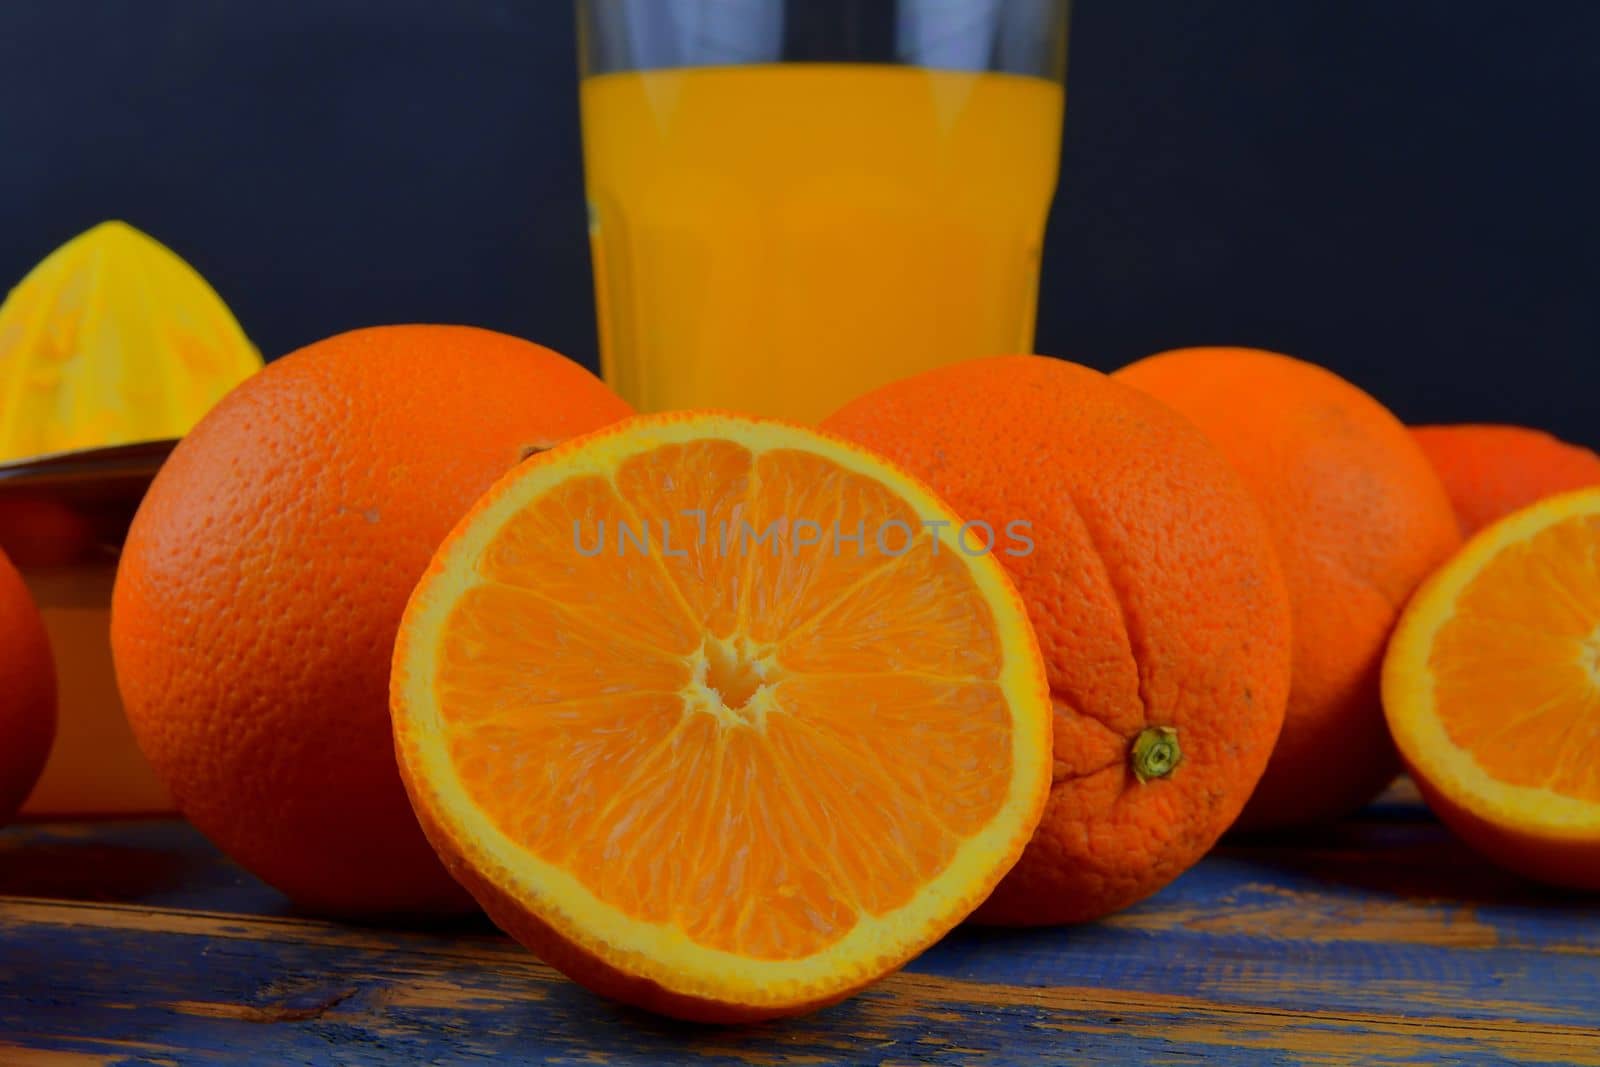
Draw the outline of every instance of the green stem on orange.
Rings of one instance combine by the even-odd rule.
[[[1182,754],[1175,727],[1146,727],[1133,742],[1130,758],[1133,773],[1142,784],[1154,778],[1165,778],[1170,776],[1182,761]]]

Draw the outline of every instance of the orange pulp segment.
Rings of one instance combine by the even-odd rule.
[[[1485,529],[1420,589],[1403,615],[1386,656],[1383,685],[1386,713],[1398,747],[1440,815],[1493,858],[1546,880],[1600,886],[1600,490],[1585,489],[1539,502]]]
[[[577,979],[647,1007],[700,1019],[781,1015],[831,1001],[900,965],[966,916],[1014,863],[1039,817],[1050,776],[1050,707],[1042,663],[1022,606],[999,565],[928,490],[878,457],[811,430],[737,416],[681,414],[634,419],[531,459],[487,494],[444,545],[405,612],[392,687],[398,754],[416,808],[435,845],[502,926]]]

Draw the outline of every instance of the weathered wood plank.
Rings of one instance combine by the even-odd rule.
[[[1235,840],[1153,900],[1101,924],[1061,931],[957,931],[906,971],[845,1004],[806,1019],[731,1031],[681,1026],[613,1007],[574,987],[480,921],[443,928],[390,931],[293,916],[282,899],[221,858],[190,829],[176,822],[25,826],[0,833],[0,1064],[212,1063],[246,1054],[273,1063],[472,1062],[497,1056],[569,1062],[825,1063],[1105,1062],[1350,1063],[1600,1063],[1600,924],[1595,900],[1546,892],[1497,873],[1448,838],[1413,802],[1401,796],[1347,823],[1304,836]]]
[[[299,918],[245,918],[167,910],[12,900],[0,903],[0,1036],[18,1046],[101,1055],[107,1041],[153,1046],[151,1054],[189,1060],[241,1046],[275,1062],[296,1062],[338,1048],[338,1062],[382,1062],[385,1055],[427,1059],[539,1054],[576,1061],[593,1055],[650,1063],[692,1052],[727,1062],[826,1062],[850,1055],[886,1062],[1012,1061],[1023,1056],[1108,1062],[1225,1054],[1228,1062],[1412,1063],[1432,1060],[1600,1063],[1600,962],[1590,955],[1426,946],[1383,951],[1377,944],[1301,941],[1291,953],[1268,940],[1202,932],[1153,934],[1113,927],[1027,933],[962,931],[899,975],[852,1001],[806,1020],[728,1032],[676,1026],[612,1007],[584,993],[496,934],[370,931]]]

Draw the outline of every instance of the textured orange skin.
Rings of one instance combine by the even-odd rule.
[[[1464,424],[1413,427],[1412,434],[1436,470],[1453,505],[1464,539],[1500,518],[1544,498],[1571,490],[1600,485],[1600,456],[1586,448],[1570,444],[1540,430],[1508,425]]]
[[[973,917],[982,923],[1037,924],[1087,921],[1121,909],[1158,890],[1201,858],[1237,816],[1266,764],[1285,712],[1290,670],[1289,603],[1267,530],[1247,489],[1221,455],[1193,427],[1138,391],[1076,364],[1034,356],[1011,356],[959,364],[904,379],[858,398],[824,421],[823,427],[873,448],[921,477],[968,521],[989,521],[1001,535],[996,548],[1019,588],[1040,643],[1056,708],[1054,782],[1043,820],[1019,863]],[[1130,746],[1145,725],[1177,727],[1184,762],[1167,778],[1140,783],[1129,769]],[[1030,520],[1033,552],[1006,556],[1005,523]]]
[[[1193,421],[1221,448],[1255,492],[1274,535],[1294,609],[1294,677],[1284,729],[1266,773],[1238,823],[1240,829],[1274,828],[1331,819],[1357,809],[1383,789],[1400,767],[1381,709],[1379,680],[1383,651],[1401,609],[1419,583],[1458,548],[1460,539],[1448,498],[1422,451],[1401,423],[1370,395],[1320,367],[1274,353],[1238,348],[1194,348],[1153,356],[1118,371],[1114,376],[1153,395]]]
[[[0,827],[12,819],[36,783],[46,761],[56,730],[56,680],[47,635],[36,605],[13,564],[0,551]]]
[[[545,348],[489,331],[449,326],[399,326],[354,331],[322,341],[274,363],[233,391],[182,441],[151,487],[129,532],[113,596],[112,641],[119,684],[137,741],[185,815],[231,857],[311,911],[342,914],[421,913],[469,907],[467,897],[445,872],[418,828],[395,766],[388,714],[389,660],[403,607],[439,542],[479,495],[527,453],[628,415],[631,410],[587,371]]]

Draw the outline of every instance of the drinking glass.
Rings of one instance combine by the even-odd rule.
[[[1063,113],[1067,0],[578,0],[582,131],[602,369],[606,380],[640,410],[715,407],[813,422],[867,389],[926,368],[981,355],[1032,350],[1041,242],[1057,176]]]

